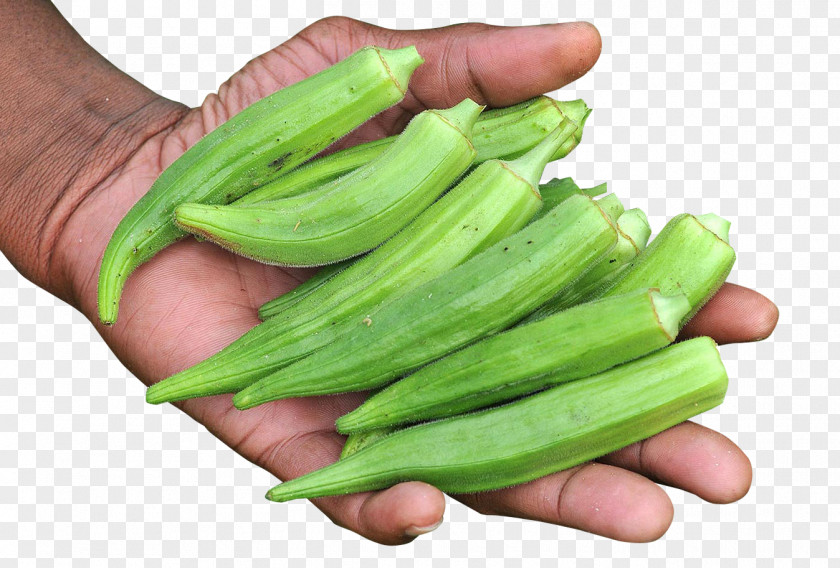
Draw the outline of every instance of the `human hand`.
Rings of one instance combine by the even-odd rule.
[[[583,24],[514,29],[472,25],[414,32],[396,32],[341,18],[331,18],[314,24],[278,48],[249,63],[197,109],[189,110],[152,97],[144,98],[138,120],[122,120],[130,144],[121,149],[112,139],[83,155],[83,167],[57,196],[46,217],[47,237],[41,240],[31,266],[23,254],[12,255],[19,267],[41,285],[68,300],[96,323],[96,284],[100,258],[114,226],[163,169],[200,138],[250,103],[332,64],[368,43],[391,47],[415,44],[427,62],[414,73],[405,101],[377,117],[347,140],[355,143],[398,132],[413,114],[425,108],[448,107],[467,96],[490,106],[505,106],[560,87],[584,74],[597,60],[601,41],[593,27]],[[686,423],[599,460],[518,487],[456,498],[483,513],[523,517],[566,525],[623,540],[651,540],[661,535],[673,516],[669,499],[655,482],[676,486],[715,503],[739,499],[748,489],[752,474],[747,458],[730,440],[696,424]],[[120,320],[111,329],[95,325],[116,354],[147,385],[197,362],[227,345],[257,323],[256,307],[288,290],[307,275],[306,271],[268,267],[234,256],[210,244],[187,239],[170,247],[135,272],[123,292]],[[177,404],[240,454],[285,480],[337,460],[344,438],[334,431],[334,419],[359,405],[364,395],[359,394],[278,401],[244,412],[233,409],[228,395],[188,401]],[[395,544],[410,541],[421,527],[433,526],[443,517],[443,494],[427,484],[411,482],[378,492],[314,500],[333,521],[377,542]],[[688,335],[710,334],[720,343],[753,340],[770,334],[777,316],[773,304],[751,290],[727,285],[685,330]]]

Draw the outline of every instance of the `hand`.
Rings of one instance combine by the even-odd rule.
[[[364,44],[394,47],[415,44],[426,61],[414,74],[405,101],[374,119],[346,141],[351,144],[399,132],[411,116],[424,109],[448,107],[468,96],[489,106],[506,106],[558,88],[582,76],[598,59],[601,37],[589,24],[569,24],[528,28],[500,28],[474,24],[412,32],[397,32],[343,18],[329,18],[312,25],[281,46],[250,62],[196,109],[189,110],[149,94],[124,76],[118,79],[134,104],[97,139],[78,150],[79,167],[41,214],[45,220],[34,248],[22,239],[0,243],[25,275],[78,307],[95,324],[110,347],[134,374],[148,385],[212,355],[257,323],[256,310],[262,303],[289,290],[309,275],[307,271],[265,266],[234,256],[210,244],[187,239],[170,247],[136,271],[125,286],[118,323],[109,329],[96,324],[96,282],[102,252],[117,222],[163,170],[199,138],[254,101],[341,60]],[[671,484],[713,502],[731,502],[745,495],[751,480],[751,466],[745,455],[726,437],[692,423],[684,423],[648,440],[587,464],[514,488],[455,498],[483,513],[522,517],[565,525],[622,540],[645,541],[658,538],[669,525],[674,511],[666,494],[656,483]],[[285,481],[337,460],[345,438],[334,431],[334,419],[358,406],[364,394],[284,400],[241,412],[232,407],[229,395],[187,401],[177,404],[237,452]],[[445,498],[435,487],[413,481],[383,491],[314,500],[316,505],[336,523],[379,543],[406,543],[442,520]],[[729,284],[693,320],[685,334],[709,334],[720,342],[749,341],[769,336],[778,316],[774,305],[757,293]],[[7,225],[16,217],[6,211]]]

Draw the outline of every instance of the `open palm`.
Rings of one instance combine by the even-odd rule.
[[[96,321],[96,280],[102,252],[119,219],[150,186],[159,173],[202,136],[254,101],[339,61],[362,46],[373,44],[391,48],[414,44],[426,61],[414,74],[405,101],[367,123],[343,143],[352,144],[399,132],[411,116],[424,109],[448,107],[468,96],[488,106],[506,106],[558,88],[584,74],[598,59],[601,37],[587,23],[510,29],[471,24],[417,32],[397,32],[342,18],[330,18],[314,24],[284,44],[249,63],[197,109],[188,110],[170,101],[156,108],[171,115],[170,127],[149,137],[127,160],[102,172],[61,229],[53,255],[73,284],[67,295],[92,321]],[[566,525],[623,540],[657,539],[671,522],[673,509],[667,495],[655,482],[674,485],[714,502],[734,501],[744,495],[752,479],[749,461],[730,440],[693,423],[686,423],[604,458],[518,487],[457,498],[480,512],[529,518]],[[306,271],[265,266],[235,256],[211,244],[186,239],[170,247],[135,272],[125,289],[116,326],[98,329],[113,350],[134,374],[148,385],[212,355],[258,323],[257,309],[262,303],[289,290],[310,274]],[[283,400],[241,412],[232,407],[230,394],[177,404],[237,452],[285,480],[336,461],[345,439],[334,431],[334,419],[358,406],[364,395],[358,394]],[[384,491],[314,500],[333,521],[380,543],[405,543],[438,523],[443,515],[444,495],[427,484],[411,481]],[[730,284],[691,323],[688,333],[710,335],[721,342],[754,340],[771,333],[776,311],[770,302],[753,292]]]

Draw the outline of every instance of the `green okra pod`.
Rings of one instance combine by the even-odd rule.
[[[594,297],[619,275],[645,248],[651,231],[644,213],[638,209],[632,209],[623,213],[617,220],[618,242],[608,255],[592,265],[581,277],[562,290],[545,304],[526,318],[521,323],[533,322],[589,300]]]
[[[314,266],[328,264],[352,257],[372,249],[400,230],[438,198],[472,163],[475,151],[470,140],[473,124],[483,107],[468,99],[450,109],[425,111],[414,117],[399,138],[378,157],[352,173],[309,193],[274,201],[242,206],[226,206],[191,203],[179,205],[175,210],[176,224],[185,230],[202,236],[240,255],[266,263],[290,266]]]
[[[552,134],[530,152],[514,162],[488,161],[481,165],[404,229],[368,255],[356,261],[299,301],[275,313],[267,305],[261,314],[266,317],[278,313],[212,357],[153,386],[147,391],[147,402],[156,403],[237,391],[302,357],[332,342],[349,325],[363,321],[381,305],[438,276],[526,225],[540,206],[540,197],[535,185],[556,147],[575,131],[575,125],[565,120]]]
[[[303,283],[299,287],[264,304],[259,311],[259,318],[264,321],[283,311],[287,307],[310,293],[315,288],[324,283],[326,279],[353,263],[354,258],[341,263],[325,266],[311,279]],[[606,193],[606,183],[592,188],[581,190],[570,177],[562,180],[555,179],[539,186],[539,193],[542,199],[542,206],[532,220],[536,220],[562,201],[574,194],[582,194],[594,197]]]
[[[664,293],[682,292],[687,296],[692,308],[681,321],[682,326],[714,295],[724,282],[735,262],[735,252],[728,242],[729,222],[714,214],[696,216],[681,214],[671,219],[646,249],[629,264],[628,268],[603,290],[598,293],[599,297],[623,294],[640,287],[657,287]]]
[[[533,323],[516,327],[476,343],[422,368],[373,395],[357,409],[338,419],[336,426],[341,433],[349,433],[447,417],[510,400],[529,393],[598,373],[666,346],[675,339],[681,319],[691,308],[683,293],[666,297],[654,290],[643,289],[628,294],[581,305]]]
[[[478,339],[506,328],[542,304],[613,247],[617,239],[615,228],[603,212],[588,196],[573,196],[546,216],[496,244],[463,264],[384,306],[362,324],[361,318],[344,334],[322,349],[244,389],[234,396],[234,405],[244,409],[275,399],[369,389],[383,385],[412,370]]]
[[[705,336],[676,344],[599,374],[561,385],[504,406],[429,423],[397,431],[328,466],[274,487],[267,494],[268,500],[279,501],[352,493],[386,488],[404,481],[417,480],[427,482],[447,493],[468,493],[496,489],[527,482],[580,464],[654,435],[720,404],[727,390],[728,379],[714,342]]]
[[[103,323],[110,324],[116,320],[119,300],[124,283],[137,266],[147,261],[159,251],[186,234],[173,223],[173,212],[176,206],[187,201],[202,203],[229,203],[281,172],[293,168],[314,155],[371,117],[401,100],[413,71],[423,61],[413,46],[395,50],[365,47],[332,67],[268,96],[246,108],[200,140],[167,168],[121,221],[108,243],[100,269],[98,291],[99,318]]]
[[[582,100],[568,101],[556,101],[544,95],[512,106],[482,112],[473,128],[473,143],[476,150],[474,166],[491,159],[509,160],[519,157],[535,146],[562,121],[569,120],[577,125],[574,135],[564,140],[553,155],[552,160],[563,158],[571,152],[580,142],[585,121],[591,111]],[[236,201],[236,206],[275,200],[305,193],[358,169],[380,155],[396,140],[396,135],[338,151],[305,164],[250,192]]]

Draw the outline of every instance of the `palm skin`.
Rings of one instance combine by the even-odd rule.
[[[250,103],[339,61],[365,44],[393,47],[415,44],[426,61],[414,74],[406,100],[372,120],[343,143],[352,144],[399,132],[412,115],[426,108],[446,108],[468,96],[488,106],[506,106],[558,88],[582,75],[596,62],[601,48],[598,32],[586,23],[524,28],[498,28],[474,24],[414,32],[397,32],[342,18],[330,18],[314,24],[284,44],[249,63],[197,109],[188,110],[168,101],[158,109],[171,116],[166,128],[149,137],[122,163],[104,165],[66,220],[55,241],[53,260],[71,285],[63,294],[92,320],[96,320],[96,283],[102,252],[117,222],[149,187],[160,172],[200,138]],[[727,438],[693,423],[686,423],[599,460],[514,488],[455,498],[483,513],[521,517],[565,525],[622,540],[645,541],[660,537],[671,522],[674,508],[657,482],[679,487],[712,502],[732,502],[745,494],[751,482],[751,466],[745,455]],[[258,323],[257,309],[262,303],[289,290],[309,275],[308,271],[270,267],[240,258],[210,244],[186,239],[170,247],[135,272],[125,288],[116,325],[98,328],[115,353],[135,375],[148,385],[212,355]],[[358,406],[365,395],[355,394],[278,401],[243,412],[234,409],[229,395],[186,401],[177,405],[241,455],[285,480],[336,461],[345,439],[334,430],[334,419]],[[314,500],[334,522],[377,542],[392,544],[408,542],[443,519],[444,497],[435,487],[413,481],[383,491]],[[685,330],[685,335],[710,335],[721,343],[753,340],[769,336],[778,315],[772,303],[755,292],[728,284]]]

